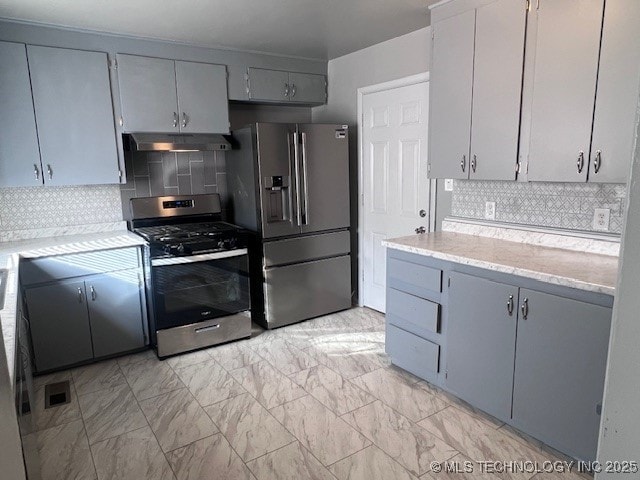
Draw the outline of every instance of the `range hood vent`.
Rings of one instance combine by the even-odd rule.
[[[124,135],[124,148],[128,151],[159,151],[178,152],[201,151],[231,150],[231,144],[222,134],[173,134],[151,133],[132,133]]]

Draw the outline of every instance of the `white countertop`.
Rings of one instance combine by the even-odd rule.
[[[140,246],[146,244],[142,238],[125,230],[72,235],[7,242],[0,242],[0,268],[8,268],[4,307],[0,312],[1,331],[6,357],[6,365],[12,383],[14,380],[14,376],[16,321],[18,301],[18,266],[21,258],[35,258],[121,248]],[[4,363],[0,357],[0,368],[5,368]]]
[[[431,257],[437,259],[519,276],[557,285],[614,296],[618,269],[618,256],[581,252],[567,249],[528,244],[500,239],[452,232],[437,232],[426,234],[415,235],[383,241],[383,245],[393,249]]]

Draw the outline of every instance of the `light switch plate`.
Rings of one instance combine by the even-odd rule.
[[[447,191],[453,191],[453,179],[445,179],[444,182],[444,190]]]
[[[496,208],[496,203],[494,202],[486,202],[485,205],[485,219],[491,220],[495,220]]]
[[[594,210],[593,225],[593,229],[597,231],[609,231],[610,219],[610,209],[603,209],[597,208]]]

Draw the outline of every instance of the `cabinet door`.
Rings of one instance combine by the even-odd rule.
[[[0,107],[0,111],[4,112],[0,117],[0,187],[10,187],[42,185],[40,158],[27,59],[26,48],[24,44],[0,42]]]
[[[504,420],[510,419],[511,409],[514,359],[516,335],[518,288],[455,272],[450,275],[449,308],[447,327],[446,381],[449,389],[460,397],[488,413]],[[508,306],[512,302],[511,314]]]
[[[516,425],[539,439],[564,452],[586,460],[595,460],[600,420],[599,409],[602,402],[612,310],[607,308],[538,292],[522,289],[520,293],[520,303],[527,299],[528,311],[526,318],[521,315],[518,322],[513,404],[513,419]]]
[[[249,96],[250,100],[257,100],[277,102],[289,102],[289,72],[255,68],[249,68],[249,88],[250,86]]]
[[[162,133],[179,131],[178,110],[174,61],[170,60],[127,55],[117,55],[118,75],[123,121],[123,131],[128,132],[158,132]]]
[[[636,104],[640,82],[640,35],[636,32],[640,21],[640,3],[636,0],[607,0],[605,10],[593,130],[589,182],[623,183],[628,181],[635,135]],[[599,166],[595,160],[599,154]]]
[[[46,286],[25,289],[36,366],[36,370],[40,372],[65,366],[92,359],[93,354],[84,285],[82,281],[61,282]]]
[[[27,49],[31,78],[40,149],[46,185],[79,185],[119,183],[119,167],[107,53],[34,46],[28,45]]]
[[[326,85],[326,77],[322,75],[298,73],[289,73],[290,97],[291,101],[295,102],[311,104],[322,104],[326,103],[327,96]]]
[[[222,65],[177,61],[175,61],[175,70],[180,118],[180,130],[184,133],[229,133],[229,123],[226,67]]]
[[[515,167],[517,162],[523,68],[526,13],[526,1],[500,0],[477,9],[476,18],[475,45],[473,80],[473,102],[471,128],[471,166],[468,178],[480,180],[514,180],[516,174]]]
[[[604,0],[540,0],[537,16],[538,23],[534,71],[528,179],[532,181],[586,181],[593,115]]]
[[[143,347],[145,343],[144,337],[141,296],[141,285],[138,269],[117,272],[86,279],[87,302],[89,306],[89,316],[95,357],[102,357],[132,350]]]
[[[430,83],[429,143],[430,178],[453,178],[464,179],[468,178],[470,141],[474,47],[475,9],[438,22],[433,25],[432,64]]]

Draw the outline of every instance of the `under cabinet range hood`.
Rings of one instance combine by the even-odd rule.
[[[231,144],[222,134],[174,134],[152,133],[131,133],[123,135],[124,145],[124,149],[128,151],[159,151],[178,152],[201,151],[231,150]]]

